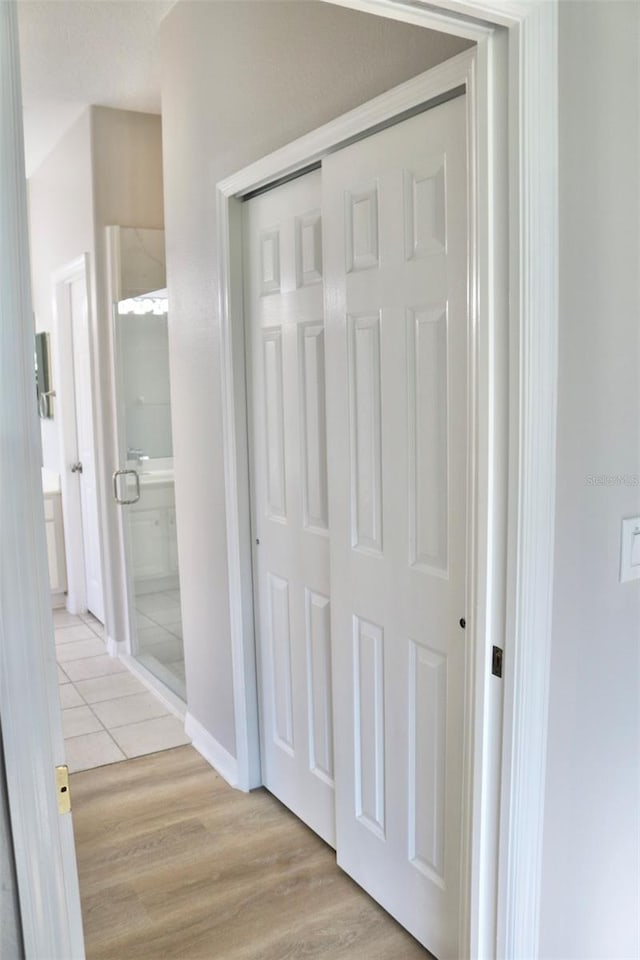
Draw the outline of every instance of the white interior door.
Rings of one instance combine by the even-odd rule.
[[[86,278],[84,274],[70,281],[68,286],[73,348],[73,366],[75,390],[75,414],[78,460],[82,470],[76,470],[80,491],[82,529],[87,609],[104,623],[104,605],[95,458],[95,451],[92,410],[93,406]]]
[[[327,491],[325,403],[325,373],[320,200],[320,174],[319,170],[246,202],[244,216],[247,337],[250,357],[249,381],[254,515],[256,598],[261,719],[262,770],[264,785],[330,844],[335,844],[331,694],[329,557]]]
[[[465,615],[467,441],[467,228],[465,103],[460,97],[333,154],[323,162],[322,199],[325,256],[329,502],[331,522],[331,567],[337,845],[338,863],[439,958],[458,957],[465,650],[465,634],[459,622]]]
[[[6,898],[5,867],[2,863],[2,890],[0,894],[0,952],[2,956],[49,957],[84,960],[81,910],[71,812],[58,812],[58,788],[53,769],[65,761],[46,555],[41,467],[42,452],[33,379],[34,325],[31,305],[27,208],[16,4],[0,4],[0,251],[0,581],[0,691],[3,763],[2,786],[10,806],[9,844],[13,847],[22,943],[4,950],[4,925],[6,916],[12,929],[11,905]]]

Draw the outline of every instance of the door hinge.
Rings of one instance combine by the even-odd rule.
[[[502,678],[503,658],[503,650],[497,646],[493,646],[492,655],[492,675],[499,678]]]
[[[55,768],[58,810],[60,814],[68,813],[71,809],[71,803],[69,777],[69,773],[68,766],[64,765],[60,765]]]

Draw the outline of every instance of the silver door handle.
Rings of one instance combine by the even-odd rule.
[[[52,405],[51,406],[50,398],[56,398],[56,393],[55,389],[50,391],[44,391],[39,394],[38,399],[38,411],[40,417],[45,419],[49,417]]]
[[[113,495],[115,502],[121,505],[128,505],[136,503],[140,500],[140,479],[136,470],[132,469],[121,469],[115,471],[112,476],[113,488]],[[118,492],[118,477],[132,475],[135,479],[135,497],[131,499],[121,499]]]

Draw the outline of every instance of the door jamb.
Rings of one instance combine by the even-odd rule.
[[[502,426],[506,435],[505,451],[509,467],[506,489],[506,558],[488,554],[487,602],[491,593],[501,598],[485,622],[486,632],[501,631],[505,650],[504,705],[497,718],[503,728],[500,779],[500,811],[494,827],[498,847],[496,896],[492,886],[491,831],[472,837],[468,955],[518,959],[538,956],[553,573],[558,304],[557,252],[558,248],[558,89],[557,0],[416,0],[324,0],[339,5],[476,40],[477,63],[485,78],[480,90],[490,106],[505,78],[508,92],[508,131],[500,130],[508,152],[508,240],[492,229],[499,184],[494,181],[479,195],[479,239],[490,243],[479,255],[480,271],[500,277],[499,253],[507,251],[508,263],[502,276],[508,280],[508,389],[488,394],[487,423],[477,423],[481,441],[495,442]],[[243,327],[232,319],[241,311],[242,291],[232,267],[238,262],[240,238],[234,199],[245,188],[247,170],[217,185],[225,475],[233,673],[239,785],[246,790],[260,781],[255,656],[253,637],[246,431],[236,429],[246,421]],[[476,691],[475,714],[482,717],[474,745],[474,821],[483,802],[477,780],[489,777],[485,736],[494,707]],[[304,143],[308,163],[317,131],[274,154],[282,170],[293,167],[291,150]],[[504,76],[496,69],[497,27],[505,28],[508,63]],[[492,515],[499,535],[496,496],[491,502],[493,463],[487,463],[486,518]],[[264,160],[252,167],[255,188],[272,177]],[[493,165],[495,143],[484,141],[479,128],[478,145]],[[488,317],[497,305],[486,286]],[[500,372],[500,357],[492,357],[491,377]],[[491,532],[480,523],[479,532],[491,547]]]
[[[504,36],[484,30],[482,48],[466,51],[324,126],[218,184],[221,313],[223,317],[224,406],[227,518],[239,783],[245,790],[260,784],[251,565],[248,450],[244,334],[242,301],[241,198],[270,182],[303,170],[329,153],[463,87],[467,94],[466,114],[468,153],[470,301],[469,474],[469,565],[467,611],[473,611],[466,631],[469,653],[465,700],[472,710],[465,726],[464,820],[460,928],[462,955],[489,955],[495,950],[495,894],[497,883],[497,812],[499,808],[499,758],[502,686],[491,683],[487,666],[493,644],[503,646],[503,621],[498,613],[505,603],[499,561],[506,553],[506,526],[499,514],[499,494],[504,494],[506,480],[491,487],[491,476],[506,478],[506,428],[490,431],[490,416],[497,397],[502,399],[506,381],[506,250],[492,252],[493,233],[506,234],[506,221],[498,232],[498,219],[507,217],[506,188],[499,203],[492,204],[479,187],[490,179],[497,193],[506,180],[506,143],[500,152],[498,138],[482,131],[506,126],[499,93],[505,101],[503,84],[493,97],[488,82],[490,62],[495,72],[505,60]],[[503,298],[491,293],[502,275]]]

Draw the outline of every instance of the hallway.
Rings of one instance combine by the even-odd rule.
[[[366,960],[428,960],[430,955],[336,866],[334,852],[264,789],[246,795],[231,789],[190,746],[75,774],[71,779],[74,825],[88,960],[263,960]]]

